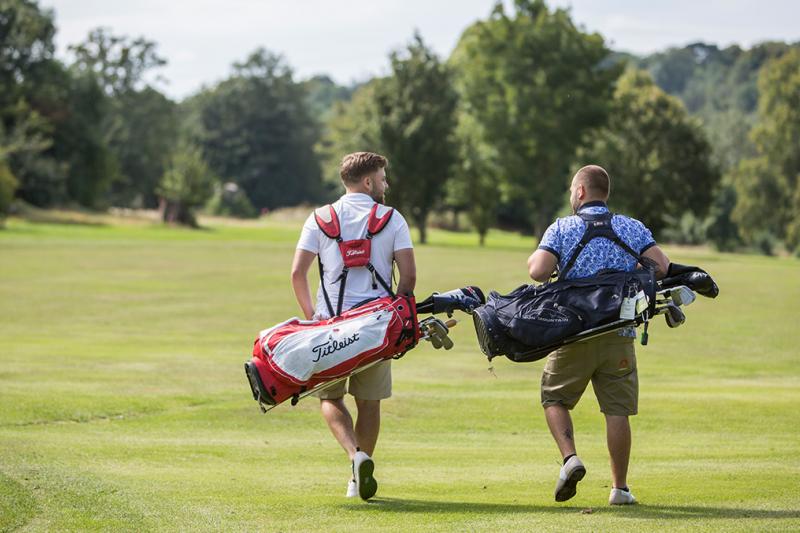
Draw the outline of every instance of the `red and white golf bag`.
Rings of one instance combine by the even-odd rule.
[[[416,345],[420,337],[414,297],[382,297],[328,320],[309,321],[294,318],[261,332],[255,342],[251,361],[244,365],[254,398],[264,410],[291,398],[294,405],[305,392],[316,390],[324,383],[340,379],[382,360],[401,356]]]

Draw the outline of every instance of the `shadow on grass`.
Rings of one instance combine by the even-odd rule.
[[[757,519],[800,519],[800,510],[777,510],[703,506],[657,505],[638,504],[633,506],[618,507],[604,506],[589,508],[572,506],[516,504],[497,504],[477,502],[457,502],[431,501],[391,498],[374,498],[366,505],[344,505],[350,510],[358,512],[434,513],[506,514],[510,513],[603,514],[627,515],[633,518],[656,519],[740,519],[744,518]]]

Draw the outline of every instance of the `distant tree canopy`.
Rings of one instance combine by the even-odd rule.
[[[752,139],[756,147],[756,156],[742,161],[734,175],[734,179],[738,200],[734,215],[745,238],[752,242],[757,240],[760,232],[768,232],[781,239],[786,239],[787,246],[794,250],[800,250],[800,144],[800,49],[795,49],[768,63],[759,76],[758,122],[752,133]]]
[[[619,81],[614,95],[613,108],[607,125],[595,134],[592,146],[581,153],[582,160],[599,164],[608,170],[612,178],[611,202],[615,208],[642,221],[658,236],[666,226],[669,217],[679,217],[687,211],[702,217],[706,215],[720,175],[710,161],[711,149],[703,134],[698,121],[689,117],[682,103],[663,92],[646,72],[630,70]]]
[[[324,147],[330,179],[336,180],[335,172],[337,162],[345,153],[365,150],[381,153],[389,159],[389,182],[388,201],[400,208],[419,231],[421,243],[426,243],[428,217],[433,209],[441,204],[445,185],[451,176],[456,159],[456,146],[453,138],[456,121],[457,94],[452,88],[452,74],[417,34],[405,49],[390,54],[391,76],[374,80],[358,89],[350,103],[336,106],[330,121],[330,142]]]
[[[771,254],[777,246],[800,250],[798,54],[800,43],[765,42],[746,49],[695,43],[642,57],[608,50],[602,36],[577,26],[567,10],[549,8],[544,0],[498,1],[485,18],[466,28],[450,57],[440,60],[417,33],[406,47],[389,54],[387,75],[345,87],[323,74],[297,81],[286,59],[260,48],[238,63],[227,78],[177,103],[163,94],[158,71],[166,62],[156,43],[143,36],[127,37],[99,27],[69,48],[68,62],[54,57],[55,15],[34,0],[0,0],[0,220],[7,215],[15,198],[38,206],[77,205],[100,209],[110,206],[161,208],[164,220],[195,225],[197,210],[243,217],[283,206],[330,201],[342,191],[337,168],[344,153],[367,150],[382,153],[390,159],[388,201],[402,210],[425,242],[431,214],[466,215],[482,243],[493,225],[538,234],[564,209],[568,181],[578,167],[594,161],[612,172],[612,207],[642,219],[659,237],[687,243],[710,242],[728,251],[745,245]]]
[[[449,70],[417,34],[405,50],[389,55],[393,74],[375,87],[375,103],[378,116],[378,133],[381,144],[390,160],[390,181],[389,198],[403,210],[419,231],[421,243],[426,243],[427,220],[432,210],[441,204],[444,187],[451,176],[456,157],[456,148],[453,137],[456,121],[457,95],[453,89]]]
[[[291,71],[282,58],[263,49],[253,52],[243,63],[235,63],[233,76],[198,97],[197,102],[201,131],[196,132],[205,157],[213,171],[223,179],[235,182],[244,189],[253,205],[258,209],[282,207],[319,199],[321,187],[320,180],[320,167],[314,147],[319,137],[319,129],[306,104],[306,94],[302,85],[295,82]]]
[[[600,34],[587,34],[576,27],[566,10],[549,10],[543,0],[515,0],[511,14],[498,2],[488,20],[475,23],[464,32],[451,60],[457,71],[459,93],[462,99],[462,112],[473,117],[485,132],[485,137],[501,155],[497,162],[502,180],[497,189],[504,191],[504,200],[525,209],[536,234],[541,235],[561,206],[574,155],[589,132],[605,123],[615,81],[622,69],[614,65],[602,66],[609,53]]]

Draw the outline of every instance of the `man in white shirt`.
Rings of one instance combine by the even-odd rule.
[[[349,378],[346,390],[355,397],[358,415],[355,424],[344,402],[345,382],[319,393],[322,414],[334,436],[348,455],[353,465],[353,476],[348,485],[347,497],[358,495],[365,500],[373,496],[378,484],[372,476],[374,464],[371,458],[377,441],[380,424],[380,401],[391,396],[391,361],[385,361]],[[339,279],[344,265],[337,241],[326,236],[320,229],[312,212],[304,224],[293,261],[291,277],[294,293],[306,319],[330,318],[330,310],[339,308]],[[339,220],[342,240],[365,239],[370,211],[376,203],[382,203],[388,186],[385,171],[388,161],[380,155],[367,152],[358,152],[344,156],[340,168],[340,174],[346,193],[332,205]],[[401,214],[395,211],[384,229],[372,237],[370,261],[378,275],[391,287],[393,262],[398,265],[399,277],[396,294],[412,295],[416,280],[416,268],[409,228]],[[366,299],[387,296],[386,291],[367,268],[352,268],[347,275],[341,310],[347,310]],[[312,304],[307,274],[311,265],[318,256],[323,269],[323,276],[317,293],[316,306]],[[380,218],[388,211],[388,207],[380,205],[376,214]],[[330,301],[329,306],[323,291],[323,283]]]

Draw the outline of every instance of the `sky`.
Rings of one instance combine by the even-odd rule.
[[[39,0],[42,7],[55,10],[57,55],[68,59],[67,45],[82,42],[93,27],[109,27],[114,35],[143,36],[158,43],[158,51],[169,63],[157,73],[168,81],[156,86],[174,99],[182,99],[229,76],[232,63],[243,59],[260,46],[283,55],[299,79],[325,73],[341,85],[357,82],[388,73],[388,54],[409,42],[415,29],[442,58],[449,56],[464,29],[477,20],[486,18],[496,1],[492,0],[209,0]],[[635,0],[549,0],[548,6],[570,8],[574,21],[585,30],[602,34],[612,49],[642,54],[699,41],[725,46],[736,43],[744,47],[766,40],[800,41],[800,0],[663,0],[659,2]]]

